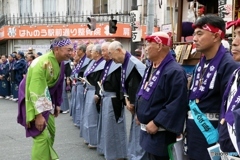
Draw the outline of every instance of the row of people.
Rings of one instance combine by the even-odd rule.
[[[20,52],[14,52],[9,55],[10,56],[3,55],[1,56],[0,71],[0,98],[11,99],[9,100],[17,101],[18,99],[18,87],[20,83],[27,71],[28,67],[35,58],[36,57],[32,54],[28,54],[25,56],[23,52],[19,51]],[[39,55],[41,54],[36,54]]]
[[[185,120],[186,122],[188,157],[192,160],[211,160],[207,149],[219,142],[221,152],[239,153],[239,128],[234,126],[239,126],[239,108],[238,81],[239,63],[233,60],[237,58],[240,50],[239,35],[240,20],[229,24],[235,26],[236,37],[233,42],[232,56],[223,46],[221,42],[225,35],[225,23],[222,18],[215,15],[207,15],[198,19],[194,25],[194,41],[197,51],[204,54],[194,71],[189,90],[187,88],[187,79],[184,70],[174,59],[170,53],[171,39],[167,33],[158,32],[146,37],[147,44],[146,48],[151,64],[148,68],[124,49],[120,42],[116,41],[101,45],[87,46],[85,55],[83,45],[78,48],[82,53],[71,77],[77,81],[72,92],[72,106],[71,111],[74,121],[80,128],[80,134],[91,149],[97,147],[98,152],[103,154],[106,159],[118,159],[127,157],[130,159],[169,160],[168,146],[176,141],[176,137],[183,133]],[[19,103],[19,109],[18,122],[26,128],[27,136],[34,137],[32,159],[59,159],[56,153],[52,147],[55,133],[54,122],[54,116],[58,116],[60,108],[63,82],[64,78],[62,61],[69,59],[72,53],[72,43],[67,37],[57,37],[51,46],[52,51],[41,58],[35,60],[29,69],[27,77],[21,83],[19,93],[22,97]],[[130,132],[129,143],[126,142],[126,132],[124,106],[132,113],[132,119]]]
[[[19,53],[14,52],[7,57],[8,56],[4,55],[1,56],[2,64],[0,64],[1,67],[0,72],[0,84],[1,82],[0,89],[0,98],[10,99],[11,96],[11,100],[16,101],[18,100],[18,87],[20,83],[23,78],[23,76],[26,72],[26,61],[25,61],[23,52],[17,52]]]
[[[147,47],[149,59],[156,64],[156,69],[151,69],[152,79],[148,80],[147,76],[143,77],[146,81],[141,81],[146,68],[144,64],[125,50],[120,42],[116,41],[112,42],[106,42],[101,45],[89,45],[86,49],[86,45],[79,45],[77,52],[77,64],[72,73],[71,79],[75,80],[76,82],[72,89],[71,110],[71,114],[73,117],[73,123],[80,128],[80,134],[84,139],[89,148],[96,148],[99,153],[104,155],[107,160],[123,158],[136,159],[144,159],[155,158],[168,159],[167,145],[175,142],[177,136],[181,131],[185,119],[185,115],[187,108],[187,85],[182,85],[186,82],[186,76],[181,66],[177,63],[172,55],[169,51],[170,47],[170,39],[167,34],[159,33],[148,37],[149,45]],[[175,69],[167,80],[165,86],[172,95],[167,95],[169,102],[163,101],[162,103],[159,99],[166,99],[165,95],[156,99],[148,93],[161,95],[159,90],[152,91],[158,86],[158,79],[160,72],[163,74],[159,69],[163,69],[169,63],[171,63],[170,67]],[[126,121],[124,111],[124,104],[132,114],[129,142],[127,144]],[[174,113],[162,113],[162,115],[156,116],[161,109],[153,105],[160,105],[156,102],[160,102],[163,104],[172,103],[168,112],[174,111]],[[164,40],[164,45],[160,48],[150,45],[152,40],[157,37]],[[164,129],[160,127],[162,116],[169,116],[164,120],[163,125],[172,118],[173,122],[168,122],[168,126],[166,126],[170,131]],[[150,109],[145,105],[151,97],[154,110],[147,113],[144,111]],[[158,133],[153,129],[154,125],[158,125],[160,131],[167,131]],[[174,119],[171,116],[182,113],[182,116]],[[156,144],[156,140],[160,142],[161,147],[151,145]],[[153,117],[159,117],[159,120],[153,121]],[[159,64],[165,57],[167,57],[164,63]],[[147,87],[147,80],[149,83],[149,90],[143,87]],[[147,100],[141,96],[148,94]],[[141,125],[135,122],[140,118]],[[177,123],[182,124],[174,127],[173,123]],[[138,96],[136,98],[136,92],[140,88]],[[175,111],[176,103],[180,106]],[[179,87],[175,88],[173,86],[179,84]],[[143,140],[140,147],[140,139]],[[136,113],[139,113],[139,117],[137,118]],[[169,143],[162,143],[167,140]],[[143,113],[148,115],[144,117]],[[178,78],[178,82],[174,81]],[[178,97],[178,100],[173,100]],[[176,130],[174,133],[170,132]],[[146,136],[147,133],[150,137]]]
[[[127,140],[125,116],[123,102],[125,103],[125,99],[121,87],[121,65],[114,62],[114,59],[109,57],[109,53],[108,48],[111,42],[106,42],[101,45],[90,45],[87,47],[83,45],[78,46],[77,55],[75,58],[80,58],[76,66],[72,73],[72,79],[77,83],[72,87],[71,114],[73,117],[73,121],[80,129],[80,136],[84,138],[85,142],[89,148],[97,148],[98,152],[104,155],[106,159],[118,159],[127,157]],[[132,66],[126,76],[126,88],[132,93],[128,102],[129,104],[133,105],[135,100],[135,94],[142,77],[145,67],[139,60],[128,53],[128,56],[133,58],[127,60],[127,63]],[[134,118],[132,118],[131,137],[131,146],[129,155],[133,158],[140,158],[145,155],[138,143],[137,139],[139,139],[139,127],[136,128]],[[116,42],[112,44],[121,47],[121,53],[121,63],[124,63],[125,51],[119,42]],[[137,68],[141,68],[141,72],[139,73]],[[130,72],[132,76],[129,76]]]
[[[187,92],[186,78],[183,70],[173,59],[169,53],[170,45],[168,36],[161,33],[154,34],[146,38],[147,44],[146,49],[148,53],[148,57],[152,62],[151,66],[147,68],[143,77],[135,75],[129,77],[136,78],[128,84],[136,84],[135,89],[128,90],[125,86],[127,81],[124,76],[131,73],[126,73],[128,68],[128,63],[124,63],[130,56],[122,47],[120,43],[114,42],[108,47],[110,58],[116,63],[121,63],[121,76],[120,81],[121,87],[118,91],[120,101],[116,104],[122,104],[123,100],[129,111],[138,113],[134,116],[141,125],[140,139],[135,139],[135,152],[139,141],[142,148],[147,154],[148,159],[169,159],[168,145],[176,141],[176,137],[182,133],[185,119],[186,119],[187,146],[188,148],[187,153],[189,158],[195,160],[200,159],[211,159],[209,153],[208,148],[218,143],[220,144],[220,152],[227,152],[238,155],[239,151],[237,144],[237,139],[233,114],[234,108],[240,102],[236,99],[238,96],[236,86],[230,91],[234,81],[237,85],[236,70],[229,83],[228,81],[234,71],[240,66],[236,61],[238,50],[233,51],[233,55],[222,45],[221,41],[225,35],[225,23],[220,17],[213,15],[207,15],[198,20],[194,25],[194,41],[197,51],[204,55],[194,71],[189,91]],[[90,97],[86,96],[85,98],[97,104],[102,97],[100,110],[100,114],[95,114],[95,120],[100,115],[99,129],[97,133],[101,135],[100,140],[109,142],[110,137],[109,130],[112,131],[114,127],[106,127],[108,120],[105,123],[104,119],[111,117],[109,113],[117,114],[114,110],[114,102],[111,98],[112,112],[101,113],[101,110],[107,109],[104,104],[105,91],[104,83],[102,87],[101,79],[94,75],[94,82],[90,77],[86,76],[87,82],[96,87],[95,96]],[[84,110],[86,107],[86,102],[77,108],[83,108],[79,115],[80,119],[74,122],[76,123],[94,118],[89,115],[94,111],[89,111],[85,118]],[[129,67],[136,69],[140,75],[141,69],[137,68],[137,64]],[[238,41],[233,41],[233,48],[238,45]],[[83,137],[88,143],[91,136]],[[117,82],[116,80],[111,82],[104,82],[108,85]],[[102,153],[107,156],[109,148]],[[102,73],[108,72],[108,69],[103,68]],[[89,128],[90,123],[88,121],[85,128]],[[130,159],[134,159],[131,154],[127,154]],[[130,136],[135,133],[131,128]],[[117,97],[117,93],[109,95]],[[115,146],[114,142],[110,142],[111,146]],[[110,93],[115,88],[111,86]],[[131,149],[131,142],[127,147]],[[84,131],[84,126],[79,128]],[[101,125],[105,127],[101,131]],[[100,89],[102,95],[98,94]],[[96,144],[101,146],[101,142]],[[108,136],[104,137],[102,133]],[[88,94],[88,86],[86,89]],[[134,138],[138,138],[136,134]]]

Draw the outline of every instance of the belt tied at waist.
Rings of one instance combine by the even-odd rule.
[[[112,92],[102,91],[102,96],[105,97],[116,97],[116,93],[114,92]]]
[[[209,120],[214,121],[218,121],[219,119],[219,113],[204,113],[207,117]],[[188,119],[193,119],[193,117],[191,111],[188,111]]]
[[[77,85],[84,85],[81,81],[77,81],[76,84]]]
[[[142,131],[146,131],[146,124],[144,124],[140,123],[141,129]],[[158,131],[166,131],[166,129],[160,127],[159,126]]]
[[[87,84],[87,88],[86,86],[87,90],[95,90],[95,86],[92,86]]]

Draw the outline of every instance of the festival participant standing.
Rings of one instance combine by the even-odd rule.
[[[87,67],[90,62],[91,59],[88,58],[86,54],[86,52],[87,46],[84,44],[82,44],[77,46],[77,54],[80,58],[80,60],[72,74],[75,74],[76,80],[76,97],[75,114],[73,117],[74,117],[74,124],[78,127],[80,127],[80,123],[82,123],[82,116],[81,116],[84,105],[84,89],[85,89],[83,81],[82,82],[80,78],[83,78],[84,73]]]
[[[74,72],[78,63],[79,63],[80,59],[80,57],[76,54],[73,58],[73,65],[74,63],[72,70],[71,76],[70,76],[72,83],[71,93],[70,100],[70,116],[72,116],[72,119],[75,126],[76,126],[75,120],[75,116],[76,100],[76,87],[77,77],[75,73]]]
[[[240,154],[240,132],[239,128],[240,124],[239,122],[240,118],[240,102],[239,100],[240,96],[239,79],[240,71],[240,67],[238,67],[232,74],[232,75],[229,80],[225,91],[224,94],[222,102],[221,115],[221,124],[219,128],[219,134],[221,135],[220,140],[222,139],[222,141],[220,141],[220,146],[223,152],[236,152],[235,156]],[[234,33],[235,37],[232,42],[232,50],[233,59],[238,62],[240,62],[240,19],[237,19],[239,20],[228,22],[226,28],[227,29],[228,29],[233,26],[234,26]]]
[[[15,56],[16,58],[16,53],[15,52],[11,53],[8,57],[9,65],[9,75],[8,79],[10,83],[10,96],[9,100],[12,100],[13,99],[14,87],[13,88],[14,84],[14,73],[13,68],[15,61],[16,63]]]
[[[86,87],[86,93],[83,112],[83,127],[81,128],[82,132],[82,135],[89,148],[96,148],[97,144],[97,134],[98,118],[100,107],[100,101],[99,88],[97,83],[100,79],[101,74],[104,68],[105,62],[106,62],[103,58],[101,54],[101,45],[97,44],[98,45],[94,45],[91,51],[91,58],[95,61],[89,65],[88,69],[85,70],[84,77],[83,81],[84,80],[87,86]]]
[[[0,64],[0,98],[2,98],[9,99],[10,97],[10,82],[8,78],[9,76],[9,63],[7,59],[7,56],[5,55],[3,55],[1,56],[2,64]]]
[[[33,139],[32,155],[31,160],[55,160],[59,159],[58,155],[53,148],[55,133],[55,117],[57,117],[60,111],[60,108],[64,75],[64,65],[63,61],[68,60],[71,56],[73,49],[71,41],[68,37],[61,36],[54,39],[52,44],[50,48],[51,51],[38,58],[35,59],[29,69],[25,79],[21,82],[19,92],[19,105],[18,122],[26,128],[26,136],[34,138]]]
[[[223,46],[221,42],[225,35],[225,23],[222,18],[215,15],[206,15],[195,22],[193,26],[195,30],[193,40],[196,46],[196,50],[204,55],[201,59],[194,72],[190,88],[189,100],[189,104],[190,110],[188,113],[188,117],[186,126],[187,134],[187,139],[188,155],[190,159],[197,160],[209,160],[210,158],[207,148],[214,145],[219,141],[220,143],[224,140],[222,136],[219,136],[217,128],[220,127],[219,122],[219,116],[221,105],[223,95],[228,81],[230,77],[233,72],[239,65],[235,62],[230,54]],[[221,149],[225,150],[224,148]]]
[[[186,74],[183,69],[175,60],[170,52],[171,42],[171,37],[167,34],[163,32],[156,32],[151,35],[146,37],[147,44],[146,49],[148,53],[148,58],[152,63],[145,73],[138,92],[136,106],[137,118],[141,125],[140,140],[140,145],[148,154],[149,160],[169,160],[168,149],[168,145],[176,142],[176,137],[182,133],[184,124],[186,118],[188,105],[187,92],[187,81]]]
[[[126,121],[125,117],[124,108],[120,98],[121,80],[121,64],[117,64],[109,57],[108,48],[110,42],[104,42],[101,47],[103,59],[107,60],[99,82],[100,87],[102,90],[100,91],[102,96],[101,100],[101,104],[99,117],[98,134],[98,143],[97,148],[98,152],[104,154],[105,160],[111,160],[122,159],[127,158],[127,142],[126,125]]]
[[[81,97],[83,97],[83,101],[82,99],[79,105],[80,109],[80,117],[79,115],[80,119],[79,121],[80,129],[80,137],[82,137],[83,133],[83,123],[84,119],[83,117],[84,113],[85,99],[86,91],[87,91],[85,83],[83,80],[80,80],[80,82],[84,84],[83,87],[85,88],[80,88],[79,91],[82,89],[83,90],[83,94],[82,92],[78,92],[78,93],[81,99]],[[91,52],[94,46],[93,44],[89,44],[86,49],[86,59],[89,59],[89,61],[87,65],[87,66],[82,68],[82,71],[79,72],[78,77],[84,77],[84,73],[89,70],[89,68],[93,65],[94,61],[92,58],[92,56]],[[76,119],[78,119],[77,117]]]
[[[143,160],[147,158],[147,154],[145,152],[141,147],[139,144],[140,138],[140,125],[135,123],[135,115],[136,117],[135,109],[135,105],[136,93],[142,78],[145,68],[146,68],[144,64],[135,57],[133,56],[123,48],[122,44],[118,41],[115,41],[110,44],[108,49],[109,51],[110,58],[116,63],[120,63],[122,64],[121,75],[121,90],[120,94],[122,102],[126,105],[127,109],[132,113],[132,118],[130,132],[128,148],[128,158],[132,160]]]
[[[36,57],[32,54],[27,54],[26,57],[26,62],[27,64],[26,69],[26,73],[29,66],[30,66],[32,62],[35,58]]]
[[[13,86],[13,99],[11,100],[15,101],[18,101],[18,93],[19,85],[23,78],[26,72],[27,63],[26,62],[24,57],[24,53],[20,51],[16,54],[16,59],[17,59],[13,66],[13,73],[14,71],[13,76],[14,74],[13,80],[14,82],[12,88]]]
[[[65,114],[69,113],[69,103],[68,92],[72,91],[71,90],[71,82],[70,77],[72,70],[70,65],[71,61],[72,60],[66,60],[68,61],[64,61],[64,80],[63,85],[62,100],[63,100],[61,106],[60,105],[61,111],[64,115]]]

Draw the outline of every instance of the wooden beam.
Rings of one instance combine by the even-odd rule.
[[[182,32],[182,22],[183,8],[183,0],[178,0],[178,15],[177,30],[177,42],[181,42]]]

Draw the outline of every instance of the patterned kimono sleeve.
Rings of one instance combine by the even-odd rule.
[[[32,121],[35,117],[37,115],[45,111],[50,111],[52,108],[52,102],[48,86],[48,82],[51,81],[52,67],[52,65],[50,61],[46,62],[46,61],[43,63],[39,63],[35,64],[35,63],[31,65],[28,71],[26,89],[26,96],[27,116],[27,121]]]

